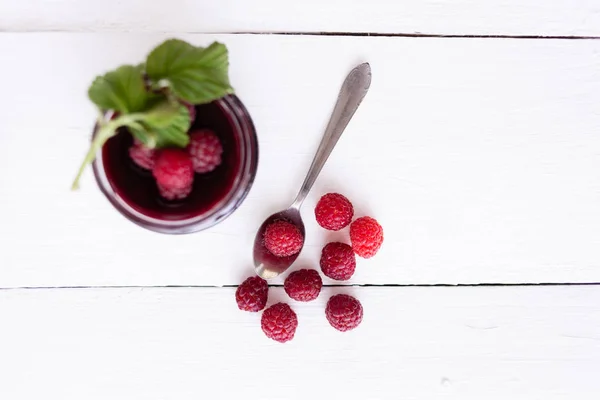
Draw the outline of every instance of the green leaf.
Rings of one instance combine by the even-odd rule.
[[[172,146],[179,147],[185,147],[189,142],[189,137],[187,133],[191,125],[190,115],[187,107],[179,103],[167,101],[163,101],[145,113],[140,113],[138,120],[146,129],[149,140],[142,140],[147,146],[160,148]]]
[[[156,96],[146,90],[143,77],[144,65],[142,64],[137,66],[126,65],[122,66],[117,69],[95,79],[88,91],[88,95],[92,102],[96,104],[101,110],[114,110],[123,113],[131,113],[144,110],[153,100]]]
[[[228,53],[225,45],[215,42],[206,48],[196,47],[184,41],[176,39],[171,39],[158,46],[149,54],[146,64],[147,75],[156,87],[169,87],[175,96],[193,104],[207,103],[233,92],[228,76]]]
[[[100,109],[102,116],[99,121],[99,128],[72,185],[74,189],[78,187],[78,182],[86,166],[91,163],[106,141],[114,136],[118,127],[127,127],[132,135],[150,147],[166,147],[170,146],[185,147],[189,141],[187,133],[191,122],[187,107],[174,100],[173,96],[194,104],[209,102],[232,92],[228,79],[228,63],[227,50],[223,44],[215,43],[205,49],[193,46],[180,40],[170,40],[157,47],[148,57],[150,65],[124,65],[95,79],[88,91],[89,98]],[[151,87],[159,89],[166,87],[171,90],[156,93],[146,89],[145,72],[151,76],[150,83]],[[117,117],[109,121],[104,120],[104,112],[109,110],[117,111]]]

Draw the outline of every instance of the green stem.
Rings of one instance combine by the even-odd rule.
[[[84,159],[72,184],[71,190],[77,190],[79,187],[79,181],[85,169],[94,159],[97,153],[109,138],[115,135],[117,128],[125,124],[124,117],[120,117],[103,124],[99,122],[98,130]]]

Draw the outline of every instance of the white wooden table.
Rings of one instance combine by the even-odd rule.
[[[0,131],[0,399],[326,399],[337,395],[353,399],[597,399],[600,391],[600,133],[600,3],[596,0],[353,0],[306,0],[294,3],[274,0],[103,0],[0,0],[0,61],[2,76]],[[94,111],[85,94],[92,77],[120,64],[137,62],[155,45],[169,36],[200,44],[220,39],[230,48],[232,83],[253,117],[259,136],[261,156],[255,185],[242,207],[229,219],[209,231],[187,236],[166,236],[145,231],[122,218],[100,194],[88,170],[78,194],[67,189],[88,143]],[[371,89],[326,166],[305,206],[308,242],[297,266],[318,267],[318,255],[325,241],[340,237],[319,230],[311,213],[317,198],[326,191],[340,191],[354,200],[358,215],[374,215],[385,228],[386,242],[376,259],[360,261],[355,275],[346,287],[328,280],[317,302],[292,305],[300,320],[295,340],[283,346],[267,339],[260,330],[259,315],[240,312],[234,302],[235,286],[252,273],[250,255],[254,232],[262,219],[291,200],[309,165],[345,74],[362,60],[370,62],[374,73]],[[365,318],[359,329],[343,335],[329,327],[322,312],[329,295],[351,292],[364,304]],[[287,299],[279,279],[272,282],[270,303]]]

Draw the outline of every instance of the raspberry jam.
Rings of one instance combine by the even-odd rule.
[[[247,111],[236,96],[231,95],[208,104],[195,106],[196,116],[190,130],[206,128],[215,132],[223,146],[222,163],[213,171],[203,174],[195,174],[192,192],[187,198],[177,201],[168,201],[161,197],[151,172],[138,167],[131,159],[128,152],[133,142],[132,136],[124,129],[115,136],[108,140],[94,163],[94,172],[100,188],[112,204],[126,217],[145,228],[164,233],[189,233],[205,229],[219,222],[238,208],[250,189],[256,172],[258,157],[258,146],[255,130]]]

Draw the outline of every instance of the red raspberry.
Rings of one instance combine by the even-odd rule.
[[[370,258],[377,253],[383,242],[383,230],[379,223],[374,219],[370,217],[362,217],[357,219],[351,224],[350,231],[350,237],[353,248],[356,254],[364,258]]]
[[[296,314],[286,303],[278,303],[273,305],[264,311],[261,318],[261,327],[266,336],[276,341],[283,343],[293,339],[298,323]]]
[[[156,150],[147,147],[139,140],[134,138],[134,143],[129,149],[129,154],[134,163],[140,167],[148,170],[152,170],[154,166],[155,162],[156,154]]]
[[[335,193],[330,193],[321,197],[316,206],[315,211],[316,220],[320,226],[328,230],[337,231],[349,225],[354,214],[353,206],[349,200],[341,194]]]
[[[289,297],[297,301],[307,302],[317,298],[322,288],[322,280],[318,272],[313,269],[301,269],[290,274],[286,279],[284,283],[284,288]]]
[[[345,294],[339,294],[333,296],[328,300],[325,311],[326,317],[331,326],[338,330],[343,332],[354,329],[361,323],[363,316],[363,309],[361,303],[353,297]]]
[[[322,251],[320,262],[321,269],[326,276],[335,280],[349,280],[354,273],[356,266],[356,261],[354,253],[351,247],[346,244],[338,242],[334,242],[326,244]]]
[[[190,133],[190,142],[187,148],[193,163],[195,172],[200,173],[204,173],[211,172],[221,164],[223,149],[220,141],[216,134],[210,130],[206,129],[202,129]]]
[[[267,226],[264,235],[264,243],[267,250],[277,257],[284,257],[291,256],[298,253],[302,248],[304,240],[302,234],[296,225],[286,221],[278,220]]]
[[[240,310],[253,312],[257,312],[263,309],[266,305],[268,297],[268,285],[266,281],[258,276],[254,276],[246,279],[237,289],[235,295],[237,304]]]
[[[166,188],[160,185],[157,185],[159,190],[160,195],[164,198],[168,200],[182,200],[189,196],[193,188],[193,186],[182,188]]]
[[[192,189],[194,174],[192,162],[188,154],[184,150],[167,148],[158,152],[153,170],[153,176],[155,177],[161,195],[168,200],[182,199],[188,196]]]

